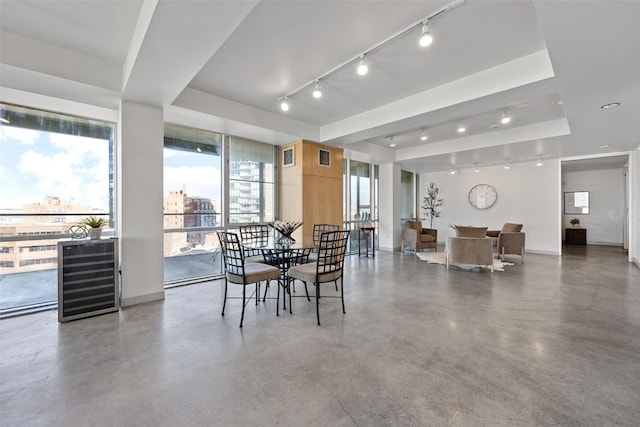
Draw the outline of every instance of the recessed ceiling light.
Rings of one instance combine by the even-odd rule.
[[[597,147],[601,148],[604,149],[604,148],[608,148],[609,146],[609,144],[602,144]]]
[[[600,107],[602,109],[609,109],[617,107],[621,105],[621,103],[619,102],[613,102],[611,103],[605,104]]]

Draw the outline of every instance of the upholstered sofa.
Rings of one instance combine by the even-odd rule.
[[[447,269],[452,264],[474,265],[489,268],[493,273],[493,261],[492,240],[486,237],[487,227],[456,226],[456,237],[448,237],[447,241],[445,257]]]
[[[412,248],[415,254],[418,250],[427,249],[433,249],[437,252],[437,229],[423,228],[422,226],[422,222],[418,220],[411,220],[407,221],[405,229],[403,230],[401,247],[403,252],[407,246]]]
[[[503,260],[505,255],[514,254],[521,257],[522,262],[524,262],[524,252],[526,235],[522,230],[523,224],[505,223],[501,230],[488,230],[487,235],[493,242],[497,252]]]

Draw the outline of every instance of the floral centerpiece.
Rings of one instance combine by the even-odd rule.
[[[297,221],[276,221],[269,225],[280,233],[281,237],[278,239],[278,243],[285,244],[291,244],[295,243],[295,239],[291,236],[293,232],[303,225],[303,222]]]

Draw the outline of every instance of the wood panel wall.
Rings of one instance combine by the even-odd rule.
[[[300,141],[282,147],[282,149],[294,147],[294,165],[282,168],[282,152],[280,156],[280,206],[279,219],[286,221],[302,220],[304,224],[293,236],[297,239],[302,238],[304,243],[313,243],[313,225],[323,223],[337,224],[342,225],[343,217],[343,150],[309,141]],[[330,151],[331,163],[329,167],[319,165],[319,149]]]

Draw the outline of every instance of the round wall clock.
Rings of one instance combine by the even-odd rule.
[[[490,185],[486,184],[478,184],[471,188],[468,194],[468,199],[470,204],[476,208],[481,209],[485,209],[489,208],[494,205],[497,200],[497,193],[494,187]]]

